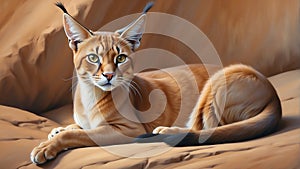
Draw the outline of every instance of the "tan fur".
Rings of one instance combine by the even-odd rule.
[[[74,98],[74,119],[76,123],[65,128],[54,129],[49,135],[49,139],[38,146],[31,152],[31,160],[35,163],[41,164],[55,157],[58,152],[70,148],[87,146],[106,145],[128,143],[134,138],[142,134],[149,133],[172,134],[191,131],[200,135],[200,130],[208,131],[204,135],[210,139],[213,144],[228,140],[236,141],[251,138],[264,129],[261,127],[266,120],[256,125],[264,116],[275,118],[271,124],[266,123],[270,130],[274,130],[281,116],[280,102],[274,89],[265,77],[250,67],[243,65],[236,65],[230,66],[217,72],[219,68],[214,66],[194,65],[176,67],[162,70],[133,74],[132,50],[135,46],[125,39],[131,31],[123,33],[90,32],[82,27],[80,29],[81,42],[75,44],[75,38],[70,35],[75,32],[69,32],[68,27],[79,27],[68,15],[64,15],[66,23],[65,27],[67,35],[70,39],[70,45],[74,53],[74,63],[78,80]],[[244,127],[253,127],[253,133],[240,133],[239,138],[230,134]],[[120,64],[116,63],[116,58],[123,53],[128,57],[125,62]],[[87,57],[91,54],[98,55],[99,63],[92,63]],[[105,78],[104,73],[114,73],[111,81]],[[209,79],[207,71],[216,73]],[[210,129],[215,129],[216,135]]]
[[[187,124],[187,128],[169,127],[164,127],[162,126],[155,129],[153,133],[158,134],[168,134],[185,133],[189,131],[198,134],[199,142],[206,143],[207,144],[240,141],[258,137],[269,133],[275,130],[281,118],[281,107],[279,99],[276,92],[270,82],[261,74],[250,67],[242,64],[238,64],[224,68],[213,75],[206,83],[199,98],[195,107]]]

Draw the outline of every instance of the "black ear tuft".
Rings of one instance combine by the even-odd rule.
[[[154,4],[154,2],[152,1],[150,2],[148,2],[144,8],[142,13],[144,14],[148,12],[152,7]]]
[[[65,7],[64,6],[61,2],[56,2],[55,5],[61,9],[64,13],[69,14]]]

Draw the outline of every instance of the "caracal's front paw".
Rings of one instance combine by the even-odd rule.
[[[31,153],[30,156],[31,161],[36,164],[42,164],[49,160],[50,160],[56,157],[57,153],[60,151],[56,142],[55,142],[53,138],[52,140],[48,140],[44,142],[40,143],[40,145],[34,148]]]
[[[52,129],[53,130],[49,133],[48,138],[48,140],[52,139],[53,137],[60,133],[64,131],[69,130],[81,129],[80,126],[79,126],[76,124],[72,124],[68,126],[64,128],[65,127],[60,127]]]
[[[65,128],[63,127],[60,127],[56,128],[52,129],[52,130],[48,135],[48,140],[52,139],[53,137],[63,131],[65,131]]]
[[[156,128],[155,128],[152,133],[155,134],[175,134],[180,133],[180,128],[178,127],[168,127],[160,126]]]

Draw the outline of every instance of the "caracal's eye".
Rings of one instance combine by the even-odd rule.
[[[93,63],[98,63],[99,61],[99,57],[97,55],[93,54],[90,54],[87,56],[89,61]]]
[[[121,55],[118,55],[116,59],[117,63],[122,63],[126,61],[127,56],[123,54],[119,54]]]

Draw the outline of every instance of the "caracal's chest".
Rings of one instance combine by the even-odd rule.
[[[99,112],[100,110],[101,109],[97,108],[98,98],[99,97],[97,91],[94,90],[94,86],[84,83],[80,83],[80,81],[75,92],[74,105],[74,120],[78,125],[84,129],[90,129],[95,128],[106,123],[101,112]]]
[[[74,119],[76,123],[84,129],[91,129],[106,125],[123,123],[125,119],[130,121],[139,123],[139,119],[136,117],[133,105],[130,103],[128,91],[121,88],[117,88],[117,89],[111,92],[104,92],[100,89],[92,85],[84,83],[79,82],[77,88],[75,92],[74,105]]]

